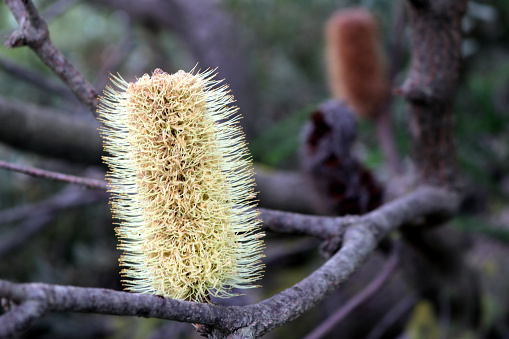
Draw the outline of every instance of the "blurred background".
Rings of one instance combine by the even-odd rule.
[[[84,76],[101,92],[111,74],[119,73],[129,82],[159,67],[170,74],[182,69],[217,67],[218,76],[230,85],[243,117],[242,122],[256,167],[260,206],[317,214],[309,200],[294,194],[307,191],[299,173],[303,127],[319,105],[331,97],[327,78],[324,29],[325,23],[336,11],[353,6],[361,6],[370,10],[379,24],[379,35],[388,73],[394,89],[402,84],[410,64],[410,41],[404,13],[405,1],[277,0],[236,0],[116,1],[41,0],[34,3],[48,23],[52,41]],[[465,193],[460,215],[451,224],[467,232],[470,243],[469,256],[483,274],[482,335],[488,338],[509,338],[509,2],[505,0],[469,1],[463,24],[465,34],[462,65],[455,106],[457,146],[461,176],[459,180]],[[105,194],[0,170],[0,277],[6,280],[121,289],[115,235]],[[5,119],[17,110],[47,113],[93,134],[99,125],[91,114],[29,48],[8,49],[2,46],[0,52],[0,115]],[[29,338],[197,338],[190,325],[152,319],[73,314],[53,314],[44,318],[24,335]],[[269,234],[267,238],[267,269],[261,287],[236,303],[252,303],[271,296],[305,277],[323,262],[314,239]],[[0,159],[18,164],[101,179],[105,171],[99,156],[54,156],[53,149],[35,151],[31,144],[13,142],[0,137]],[[301,338],[372,279],[385,255],[377,252],[364,268],[342,290],[305,316],[267,335],[272,338]],[[401,278],[395,277],[373,300],[374,306],[365,305],[339,325],[337,331],[347,338],[367,338],[382,318],[381,310],[404,299],[397,291],[406,288]],[[377,132],[377,120],[358,117],[357,138],[352,153],[383,187],[395,179],[384,158]],[[421,301],[409,299],[407,312],[381,334],[371,333],[371,338],[393,338],[403,333],[414,339],[412,326],[440,326]],[[411,173],[405,104],[402,97],[393,96],[389,110],[396,150],[406,173]],[[5,41],[18,26],[6,5],[0,2],[0,34]],[[92,148],[100,144],[98,134],[84,142]],[[31,140],[32,135],[21,135],[21,139]]]

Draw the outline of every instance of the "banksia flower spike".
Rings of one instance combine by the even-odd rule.
[[[251,283],[261,278],[262,267],[261,263],[263,244],[259,230],[258,212],[253,205],[253,173],[235,107],[227,106],[234,101],[226,85],[219,87],[212,70],[197,74],[181,71],[170,75],[156,68],[152,76],[146,74],[134,83],[128,83],[119,76],[111,80],[120,90],[106,88],[99,111],[103,125],[102,134],[106,151],[111,155],[104,158],[109,167],[108,178],[112,193],[113,214],[121,221],[116,231],[120,239],[119,248],[125,252],[120,260],[125,269],[121,272],[127,289],[133,292],[149,293],[185,300],[203,302],[208,300],[209,293],[217,297],[235,296],[230,289],[256,287]]]
[[[327,70],[330,89],[334,98],[343,100],[354,109],[357,114],[363,117],[374,118],[389,93],[390,86],[388,80],[380,43],[379,31],[375,18],[368,10],[360,8],[354,8],[339,11],[330,18],[326,25],[326,40]]]

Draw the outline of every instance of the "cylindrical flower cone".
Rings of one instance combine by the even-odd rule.
[[[129,291],[156,294],[178,299],[202,302],[208,300],[209,293],[220,298],[235,295],[230,289],[257,287],[251,283],[261,278],[262,266],[263,235],[259,230],[258,212],[254,207],[254,182],[250,156],[248,156],[243,133],[238,123],[237,108],[228,105],[234,101],[226,86],[218,86],[219,81],[213,80],[213,71],[197,74],[181,71],[170,75],[158,69],[150,76],[146,74],[134,83],[128,83],[119,76],[112,79],[119,91],[107,86],[99,111],[103,125],[101,130],[106,151],[111,155],[104,158],[109,167],[108,178],[112,194],[112,211],[120,223],[116,230],[120,241],[119,248],[124,251],[121,261],[124,283]]]
[[[390,88],[386,72],[385,61],[381,50],[379,32],[375,18],[367,9],[359,8],[340,10],[328,20],[326,27],[326,42],[327,68],[330,90],[334,98],[343,100],[354,109],[359,116],[370,118],[374,118],[387,96]]]

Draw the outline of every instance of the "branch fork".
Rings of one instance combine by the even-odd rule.
[[[39,48],[45,41],[49,40],[49,31],[46,22],[38,16],[35,6],[31,1],[23,0],[22,2],[24,6],[24,15],[19,17],[19,22],[20,28],[13,33],[5,43],[5,46],[9,48],[28,46],[35,48]]]

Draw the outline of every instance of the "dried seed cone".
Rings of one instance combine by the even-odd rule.
[[[352,8],[339,11],[330,18],[326,25],[326,42],[327,68],[330,90],[335,98],[345,100],[355,111],[360,116],[373,118],[377,115],[379,108],[389,93],[389,84],[386,72],[386,68],[381,49],[378,27],[375,19],[369,10],[361,8]]]
[[[128,83],[119,76],[112,79],[119,91],[107,86],[100,109],[105,150],[111,155],[104,158],[109,167],[108,179],[113,195],[113,213],[121,222],[116,230],[120,240],[119,248],[125,252],[120,260],[125,269],[121,272],[127,289],[134,292],[157,294],[173,298],[202,302],[208,300],[209,293],[218,297],[234,296],[230,289],[255,287],[251,283],[261,278],[262,266],[261,262],[263,244],[259,230],[258,212],[253,207],[253,174],[243,135],[235,114],[238,109],[227,106],[234,100],[226,86],[219,87],[210,70],[199,75],[181,71],[171,75],[157,69],[151,77],[146,74],[134,83]]]

